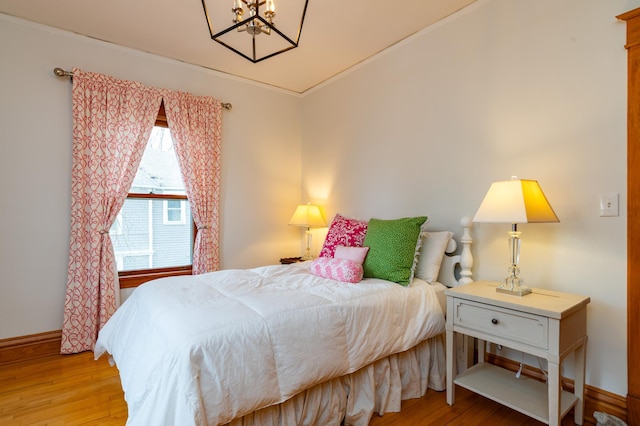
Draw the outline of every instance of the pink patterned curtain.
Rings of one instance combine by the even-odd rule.
[[[71,238],[67,288],[64,310],[61,353],[74,353],[92,349],[99,330],[115,311],[119,304],[119,286],[111,239],[108,232],[123,204],[135,175],[159,110],[161,95],[158,89],[146,87],[139,83],[119,80],[107,76],[74,69],[72,94],[73,108],[73,150],[72,173]]]
[[[198,97],[183,92],[165,91],[164,96],[165,113],[174,142],[178,160],[197,231],[193,254],[193,275],[219,270],[219,226],[221,121],[222,111],[221,102],[209,97]]]

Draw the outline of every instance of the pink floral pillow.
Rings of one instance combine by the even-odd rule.
[[[348,218],[337,213],[332,221],[322,249],[319,254],[319,257],[326,257],[333,258],[336,247],[340,245],[350,247],[361,247],[367,231],[367,221]]]
[[[341,259],[324,257],[320,257],[312,260],[310,267],[310,272],[317,276],[343,282],[352,283],[357,283],[361,281],[363,276],[363,266],[349,259]]]

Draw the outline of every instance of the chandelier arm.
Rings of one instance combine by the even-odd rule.
[[[258,19],[259,20],[265,25],[269,27],[288,42],[289,43],[295,47],[297,47],[298,43],[294,41],[282,32],[272,23],[270,23],[261,16],[255,16],[254,19]],[[284,51],[289,50],[291,49],[287,49]],[[301,29],[299,29],[300,33]]]
[[[209,32],[212,39],[214,39],[214,36],[212,28],[213,28],[211,23],[209,15],[206,7],[205,0],[201,0],[202,5]]]

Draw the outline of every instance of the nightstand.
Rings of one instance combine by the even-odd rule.
[[[284,265],[286,264],[290,264],[299,262],[303,262],[302,258],[300,257],[293,257],[289,258],[281,258],[279,262]]]
[[[446,348],[447,380],[447,404],[453,405],[455,397],[455,384],[477,393],[550,425],[559,425],[562,418],[573,406],[575,424],[583,424],[585,367],[587,334],[586,329],[587,305],[591,298],[535,288],[531,294],[521,297],[496,292],[497,282],[479,281],[447,290]],[[485,341],[511,348],[547,360],[547,384],[524,376],[516,378],[515,373],[484,361]],[[478,338],[478,363],[456,375],[454,360],[457,355],[456,334]],[[560,371],[564,358],[574,352],[574,394],[561,389]]]

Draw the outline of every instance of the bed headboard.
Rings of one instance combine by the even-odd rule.
[[[454,254],[458,248],[458,244],[454,238],[451,239],[442,262],[438,278],[438,282],[450,287],[466,284],[473,281],[472,277],[473,257],[471,251],[472,238],[471,235],[472,221],[470,217],[465,217],[461,220],[462,232],[459,242],[462,247],[459,254]]]

